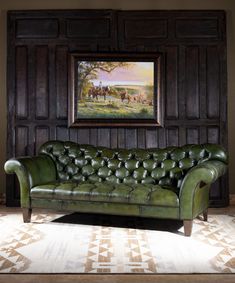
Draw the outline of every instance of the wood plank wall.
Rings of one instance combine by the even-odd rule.
[[[227,126],[226,105],[227,101],[226,78],[226,38],[225,13],[221,11],[125,11],[103,10],[72,10],[44,11],[8,11],[8,157],[23,155],[34,155],[42,143],[50,139],[70,140],[75,142],[112,147],[132,148],[163,147],[174,145],[183,145],[187,143],[219,143],[227,148]],[[68,54],[75,51],[94,52],[112,51],[137,52],[161,52],[163,56],[164,127],[150,128],[67,128],[68,106],[67,102],[68,90]],[[228,202],[228,194],[227,175],[213,185],[210,198],[212,206],[225,206]],[[7,176],[7,206],[19,206],[19,190],[15,177]]]

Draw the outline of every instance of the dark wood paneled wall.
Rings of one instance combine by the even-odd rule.
[[[227,147],[226,94],[226,44],[225,13],[221,11],[123,11],[101,10],[77,10],[61,11],[13,11],[8,13],[8,157],[23,155],[34,155],[42,143],[50,139],[59,139],[104,146],[129,148],[134,147],[161,147],[191,143],[219,143]],[[164,83],[163,87],[164,97],[164,127],[150,128],[68,128],[67,124],[68,108],[67,104],[68,80],[67,76],[68,64],[68,53],[73,51],[95,52],[99,51],[150,52],[161,52],[163,56]],[[211,193],[211,201],[213,206],[225,206],[228,202],[228,193],[227,176],[214,184]],[[7,202],[9,206],[19,204],[19,191],[16,180],[12,176],[8,176],[7,183]]]

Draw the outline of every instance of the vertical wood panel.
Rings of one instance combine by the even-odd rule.
[[[171,119],[177,119],[178,117],[178,48],[174,46],[172,47],[167,47],[166,50],[167,54],[166,67],[166,118]]]
[[[220,105],[219,100],[220,88],[219,67],[219,55],[217,49],[217,47],[208,47],[207,50],[207,112],[208,118],[215,118],[219,117],[219,107]]]
[[[206,119],[207,117],[207,65],[206,61],[207,59],[206,52],[206,48],[205,46],[201,46],[200,48],[199,69],[199,79],[200,85],[199,83],[200,101],[200,118],[202,119]]]
[[[55,140],[56,138],[56,126],[52,125],[50,127],[50,138],[51,140]]]
[[[69,131],[67,127],[61,126],[57,126],[56,129],[56,139],[58,140],[67,141],[69,140],[68,136],[69,138]]]
[[[78,139],[78,143],[83,144],[89,144],[90,141],[89,136],[89,129],[78,129],[77,131]]]
[[[207,131],[207,127],[203,126],[201,126],[200,129],[200,142],[201,144],[209,142],[207,140],[207,133],[208,135]]]
[[[193,118],[195,119],[199,118],[199,83],[198,72],[199,52],[198,47],[188,47],[186,50],[186,109],[187,117],[191,119]]]
[[[146,148],[151,148],[158,147],[158,139],[157,130],[155,129],[146,129]]]
[[[123,128],[119,128],[118,131],[118,148],[125,148],[126,146],[125,131],[125,129]]]
[[[54,120],[56,120],[56,108],[55,106],[57,102],[56,89],[56,83],[57,85],[56,78],[56,63],[57,57],[56,59],[56,54],[55,49],[56,51],[56,44],[52,44],[50,45],[49,46],[49,65],[48,72],[49,70],[48,76],[49,74],[49,98],[48,102],[49,106],[49,119]]]
[[[27,56],[27,48],[24,46],[20,47],[17,47],[16,50],[16,114],[17,118],[21,119],[22,118],[27,118],[28,114],[28,102],[27,73],[27,61],[28,63]]]
[[[197,128],[188,128],[186,131],[186,142],[189,144],[198,144],[199,142],[199,129]]]
[[[179,130],[178,137],[178,146],[182,146],[186,144],[186,128],[183,126],[182,126],[177,129]]]
[[[36,49],[36,102],[35,100],[36,106],[36,118],[40,119],[44,119],[48,118],[48,113],[49,109],[48,102],[48,47],[46,46],[38,46]]]
[[[227,106],[228,102],[227,97],[227,83],[226,79],[227,75],[227,68],[226,64],[227,56],[226,49],[221,45],[218,50],[219,50],[220,70],[220,88],[219,107],[220,113],[219,117],[220,123],[220,143],[226,148],[228,144],[228,138],[227,131],[228,133],[227,112]],[[228,185],[228,181],[226,178],[226,174],[225,176],[221,178],[221,181],[224,185],[226,188]],[[223,199],[225,195],[226,197],[226,190],[224,190],[220,193]],[[225,26],[224,29],[225,31]]]
[[[67,117],[68,113],[68,102],[67,104],[68,98],[68,84],[67,79],[68,81],[67,74],[68,66],[67,62],[68,52],[68,48],[65,46],[58,46],[56,50],[56,99],[57,97],[56,103],[57,107],[56,108],[56,114],[58,119],[62,118],[62,119]]]
[[[28,93],[30,94],[29,105],[29,115],[28,120],[30,121],[35,119],[36,107],[36,100],[35,96],[36,88],[36,57],[35,46],[29,46],[28,49]]]
[[[69,130],[69,140],[73,142],[77,142],[78,138],[78,134],[77,129],[73,128],[72,128],[70,129]]]
[[[146,135],[145,133],[145,129],[140,128],[138,129],[137,130],[137,142],[138,148],[146,148],[146,138],[145,140]]]
[[[219,128],[217,127],[208,127],[207,131],[208,143],[219,143]]]
[[[118,146],[118,129],[116,128],[111,128],[110,131],[110,144],[111,148],[117,148]]]
[[[135,129],[126,129],[126,137],[125,135],[126,143],[126,148],[136,148],[137,146],[137,130]]]
[[[99,128],[101,129],[98,129],[98,144],[99,146],[103,146],[110,147],[110,129],[103,128]]]
[[[28,128],[25,126],[17,126],[15,130],[15,156],[24,156],[28,154],[27,145],[28,147]]]
[[[166,132],[166,136],[167,146],[178,146],[179,144],[179,132],[178,128],[174,127],[170,128],[168,128]]]
[[[35,141],[36,153],[38,153],[39,147],[44,143],[49,140],[49,127],[45,126],[40,126],[35,128]]]
[[[89,131],[89,137],[90,135],[89,142],[90,144],[96,146],[98,142],[98,129],[96,128],[91,128]]]
[[[165,129],[161,128],[159,128],[157,132],[158,132],[158,146],[161,148],[165,148],[166,146],[166,142]]]
[[[181,119],[185,119],[186,105],[186,92],[185,88],[186,88],[185,84],[186,78],[186,70],[185,66],[186,66],[185,46],[180,45],[179,48],[179,56],[178,67],[179,73],[178,86],[178,96],[179,114],[179,118]]]

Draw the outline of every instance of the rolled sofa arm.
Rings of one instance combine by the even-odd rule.
[[[50,157],[46,156],[42,156],[30,157],[26,156],[28,157],[13,158],[7,161],[4,166],[5,172],[9,174],[15,173],[18,178],[20,186],[20,191],[21,207],[28,208],[30,207],[30,189],[37,185],[42,184],[56,180],[56,169],[55,165],[53,161]]]
[[[180,202],[180,219],[192,219],[194,218],[205,209],[209,206],[209,191],[211,183],[215,182],[216,180],[226,172],[227,165],[221,161],[211,160],[203,163],[199,164],[191,169],[185,176],[181,185],[179,196]]]

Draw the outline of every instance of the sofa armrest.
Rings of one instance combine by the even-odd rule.
[[[4,168],[6,173],[11,174],[15,173],[19,181],[20,187],[20,191],[21,207],[30,207],[30,189],[35,186],[41,184],[57,180],[56,179],[56,169],[55,165],[53,161],[50,157],[41,155],[43,156],[29,157],[28,155],[27,157],[13,158],[9,160],[5,163]]]
[[[211,183],[215,182],[216,180],[226,172],[227,165],[221,161],[211,160],[200,164],[194,167],[187,173],[182,182],[179,195],[180,203],[180,219],[192,219],[194,218],[205,209],[209,206],[209,191]]]

